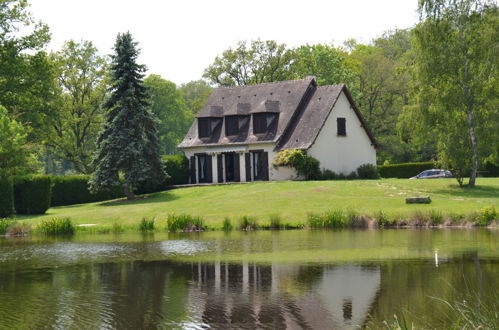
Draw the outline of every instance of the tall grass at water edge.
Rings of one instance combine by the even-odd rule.
[[[145,232],[154,231],[155,223],[155,218],[149,218],[143,217],[140,223],[139,224],[139,229],[141,232]]]
[[[189,232],[196,231],[201,231],[205,229],[204,221],[202,217],[197,216],[193,216],[186,214],[170,214],[167,218],[167,229],[172,232],[181,231],[185,231]]]
[[[56,235],[72,235],[75,233],[76,229],[70,218],[66,217],[67,218],[54,218],[46,220],[42,220],[35,228],[35,232],[41,233],[41,234],[53,236]]]

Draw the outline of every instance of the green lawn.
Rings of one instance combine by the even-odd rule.
[[[352,209],[364,215],[372,215],[381,210],[391,216],[408,216],[418,210],[437,210],[444,214],[467,214],[490,206],[499,207],[499,178],[479,178],[477,188],[459,188],[454,179],[422,180],[395,179],[346,181],[270,182],[184,188],[149,195],[146,199],[132,202],[102,202],[50,208],[44,216],[18,216],[18,219],[34,224],[43,219],[55,217],[70,217],[74,223],[107,224],[120,223],[124,225],[136,224],[144,217],[155,217],[159,223],[163,223],[170,212],[203,216],[209,226],[220,227],[225,216],[231,217],[234,221],[242,215],[255,216],[260,222],[267,222],[270,215],[280,215],[282,221],[293,224],[305,223],[307,213],[339,209],[347,210]],[[430,195],[433,202],[428,205],[405,205],[405,196]]]

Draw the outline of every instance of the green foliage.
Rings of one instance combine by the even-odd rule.
[[[76,229],[69,217],[63,218],[54,218],[41,221],[36,227],[36,231],[45,235],[51,236],[64,235],[72,235],[75,233]]]
[[[197,216],[193,216],[186,214],[180,214],[178,215],[174,214],[170,214],[167,218],[167,226],[168,230],[172,232],[181,231],[185,231],[189,232],[194,231],[201,231],[205,229],[204,221],[202,217]]]
[[[333,180],[337,179],[338,175],[333,171],[328,169],[323,169],[321,172],[321,180]]]
[[[0,176],[9,176],[27,171],[28,159],[33,156],[27,143],[27,138],[28,132],[22,124],[10,118],[5,108],[0,105]]]
[[[211,93],[213,88],[204,80],[198,80],[196,81],[192,81],[185,84],[182,84],[179,88],[183,95],[184,101],[190,111],[193,115],[197,115],[204,105],[206,101]]]
[[[163,154],[173,154],[178,153],[177,146],[181,141],[187,132],[192,123],[194,115],[186,104],[182,93],[173,82],[164,79],[157,75],[150,75],[144,81],[144,86],[147,88],[149,96],[149,109],[159,120],[157,127],[160,140],[160,152]]]
[[[454,1],[440,0],[419,1],[419,10],[422,21],[415,29],[414,97],[412,106],[405,109],[413,137],[417,141],[436,141],[439,163],[452,171],[459,184],[463,185],[463,177],[469,170],[470,176],[469,185],[474,186],[480,159],[484,159],[497,152],[498,131],[497,127],[498,117],[497,79],[499,67],[497,63],[497,43],[499,32],[499,18],[497,4],[487,1],[463,0]]]
[[[136,63],[139,53],[136,42],[134,42],[130,33],[118,34],[114,49],[115,53],[112,57],[110,85],[111,94],[105,105],[107,111],[106,122],[97,142],[97,150],[95,161],[96,169],[90,181],[91,191],[97,191],[117,185],[121,174],[124,181],[124,192],[128,199],[134,199],[133,189],[140,182],[152,178],[156,180],[162,180],[164,173],[159,153],[159,143],[155,117],[148,109],[148,96],[147,91],[143,84],[143,74],[145,67]]]
[[[276,214],[270,216],[270,224],[269,228],[274,229],[280,229],[284,227],[284,225],[280,216]]]
[[[44,214],[50,207],[52,183],[50,176],[23,176],[14,178],[14,199],[15,209],[17,214]]]
[[[283,150],[278,153],[274,162],[273,163],[274,166],[290,166],[296,169],[298,175],[304,176],[306,180],[311,180],[320,179],[321,175],[320,166],[320,162],[316,159],[312,157],[307,155],[305,151],[296,149],[290,150]]]
[[[433,209],[429,211],[429,217],[432,225],[439,225],[443,223],[443,215],[441,211],[435,210]]]
[[[257,217],[249,216],[243,216],[239,218],[239,227],[241,230],[245,230],[247,231],[251,230],[255,230],[259,228],[260,227],[256,218]]]
[[[497,220],[498,220],[498,215],[495,209],[496,208],[492,206],[492,207],[485,208],[475,214],[474,221],[480,226],[488,226],[492,221]]]
[[[162,160],[164,165],[165,171],[169,176],[169,184],[174,185],[187,184],[189,181],[189,162],[187,158],[183,155],[165,155],[167,156],[162,156]]]
[[[363,164],[357,168],[357,174],[360,179],[377,179],[379,178],[379,174],[377,169],[375,165],[371,164]]]
[[[484,167],[484,172],[485,170],[484,176],[489,177],[499,177],[499,163],[491,161],[486,161]]]
[[[259,40],[253,40],[249,42],[245,41],[238,42],[235,49],[231,48],[224,51],[221,56],[217,56],[214,61],[209,67],[205,69],[203,76],[214,84],[225,86],[245,85],[287,80],[292,79],[292,74],[289,70],[289,67],[294,60],[292,51],[286,48],[286,44],[278,44],[276,41],[270,40],[263,41]]]
[[[225,216],[222,225],[222,230],[227,231],[231,231],[233,229],[233,225],[230,218]]]
[[[380,210],[375,214],[374,218],[378,227],[381,228],[383,228],[387,226],[391,226],[395,224],[395,219],[391,218],[384,212]]]
[[[103,201],[124,197],[122,185],[120,184],[114,187],[102,190],[96,193],[91,193],[89,190],[89,184],[90,176],[86,175],[75,175],[71,176],[50,176],[53,184],[51,198],[51,206],[56,206],[76,204]]]
[[[0,235],[5,235],[7,231],[8,227],[16,223],[16,221],[9,219],[4,218],[0,218]]]
[[[139,230],[142,232],[154,231],[155,218],[149,218],[143,217],[140,223],[139,224]]]
[[[14,196],[13,183],[11,177],[5,177],[0,175],[0,218],[9,217],[14,214]]]
[[[326,211],[325,213],[319,214],[313,213],[309,213],[307,217],[308,224],[310,228],[343,228],[348,226],[352,226],[348,222],[346,217],[341,209],[330,211]]]
[[[98,55],[98,51],[90,41],[81,41],[80,43],[70,40],[64,44],[62,50],[53,55],[57,68],[59,87],[57,105],[57,112],[46,119],[50,122],[49,128],[45,132],[45,143],[59,159],[70,161],[78,173],[90,174],[93,170],[92,157],[96,147],[95,143],[103,121],[103,112],[102,108],[107,88],[105,80],[106,70],[106,61],[104,57]]]
[[[432,162],[421,162],[419,163],[408,163],[385,165],[381,165],[377,167],[379,173],[382,178],[409,178],[416,175],[425,170],[435,168],[435,164]]]

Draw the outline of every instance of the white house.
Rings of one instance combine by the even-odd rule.
[[[357,169],[361,164],[376,164],[376,142],[345,85],[318,86],[312,76],[305,79],[234,87],[225,87],[214,89],[179,147],[190,160],[191,183],[211,183],[280,180],[297,179],[295,169],[287,167],[273,167],[272,163],[279,151],[289,149],[301,149],[320,161],[321,168],[331,170],[337,173],[347,174]]]

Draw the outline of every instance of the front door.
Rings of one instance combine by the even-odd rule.
[[[240,180],[240,175],[239,170],[240,172],[239,159],[239,154],[238,154],[234,152],[227,152],[229,153],[224,153],[225,163],[225,178],[226,182],[239,182]]]

